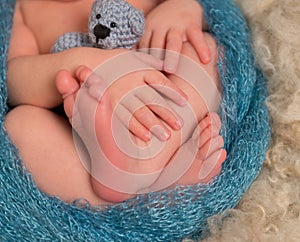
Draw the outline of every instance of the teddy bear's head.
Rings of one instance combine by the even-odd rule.
[[[144,16],[142,12],[136,9],[124,0],[97,0],[93,3],[90,16],[89,27],[89,35],[93,43],[97,46],[101,48],[109,49],[118,48],[132,48],[138,41],[144,32],[144,27],[145,23]]]

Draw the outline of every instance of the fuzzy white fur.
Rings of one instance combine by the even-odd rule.
[[[300,0],[236,0],[244,13],[251,29],[253,45],[256,53],[257,61],[262,67],[268,81],[268,93],[267,106],[269,110],[271,119],[272,137],[271,143],[264,166],[259,176],[236,208],[210,218],[209,220],[211,232],[211,236],[205,239],[206,242],[215,241],[268,241],[272,242],[283,241],[300,241]]]

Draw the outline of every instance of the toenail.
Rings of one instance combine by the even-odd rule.
[[[206,159],[203,163],[199,173],[199,179],[202,180],[206,179],[215,168],[218,164],[221,156],[222,154],[222,150],[221,150],[217,152],[210,157]]]
[[[77,86],[76,88],[70,89],[72,90],[66,93],[67,94],[62,95],[63,100],[70,96],[71,95],[72,95],[78,90]]]
[[[211,115],[212,123],[215,125],[219,123],[220,123],[220,119],[218,115],[219,114],[214,113]]]
[[[98,101],[100,101],[104,94],[105,89],[104,91],[103,88],[103,87],[98,84],[93,84],[95,85],[90,86],[88,90],[89,94]]]

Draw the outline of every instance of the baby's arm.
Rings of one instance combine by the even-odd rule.
[[[167,0],[141,0],[143,1],[138,0],[134,1],[135,0],[125,0],[134,6],[136,8],[142,10],[145,16],[147,16],[149,12],[150,12],[161,3]]]
[[[8,67],[7,76],[7,83],[9,95],[9,105],[16,106],[22,104],[28,104],[47,108],[51,108],[56,106],[62,102],[61,97],[56,89],[55,82],[55,78],[58,70],[63,69],[70,71],[72,75],[77,67],[84,62],[84,64],[91,68],[95,67],[102,61],[123,51],[124,50],[116,50],[106,51],[98,49],[84,48],[76,48],[63,52],[55,54],[42,54],[40,53],[38,44],[33,33],[24,23],[20,9],[19,3],[17,2],[15,10],[13,27],[10,42],[10,46],[7,63]]]
[[[188,41],[193,45],[199,56],[202,63],[207,64],[211,59],[209,49],[202,31],[207,29],[207,24],[204,18],[203,9],[201,5],[196,0],[168,0],[164,1],[149,13],[146,19],[146,28],[145,33],[139,44],[139,48],[155,48],[164,49],[181,53],[182,46],[183,42]],[[172,73],[175,71],[179,59],[178,55],[173,55],[168,58],[168,54],[172,52],[168,52],[165,58],[165,63],[164,70]]]
[[[103,51],[99,49],[83,48],[76,48],[55,54],[31,55],[21,55],[8,59],[7,83],[9,95],[9,104],[13,106],[24,104],[28,104],[47,108],[51,108],[57,106],[62,102],[61,97],[58,93],[55,86],[55,79],[57,72],[61,69],[68,70],[73,75],[76,68],[83,63],[91,68],[95,67],[104,60],[121,52],[121,50]]]

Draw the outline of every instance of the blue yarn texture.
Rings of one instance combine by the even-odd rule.
[[[185,238],[200,238],[207,235],[207,218],[235,206],[257,176],[262,166],[269,143],[270,133],[268,113],[264,103],[267,94],[264,77],[260,69],[256,65],[251,47],[248,27],[240,11],[231,0],[202,0],[206,18],[209,24],[211,33],[215,36],[219,47],[220,56],[219,67],[223,88],[223,101],[219,112],[223,123],[222,131],[228,156],[223,166],[222,173],[209,184],[184,187],[177,187],[171,190],[142,195],[123,203],[108,207],[92,207],[83,201],[77,201],[72,204],[68,204],[57,198],[46,195],[37,188],[30,174],[25,170],[17,149],[11,142],[4,128],[4,120],[7,112],[6,61],[15,0],[0,0],[0,48],[1,52],[0,67],[0,179],[0,241],[7,241],[179,241]]]

